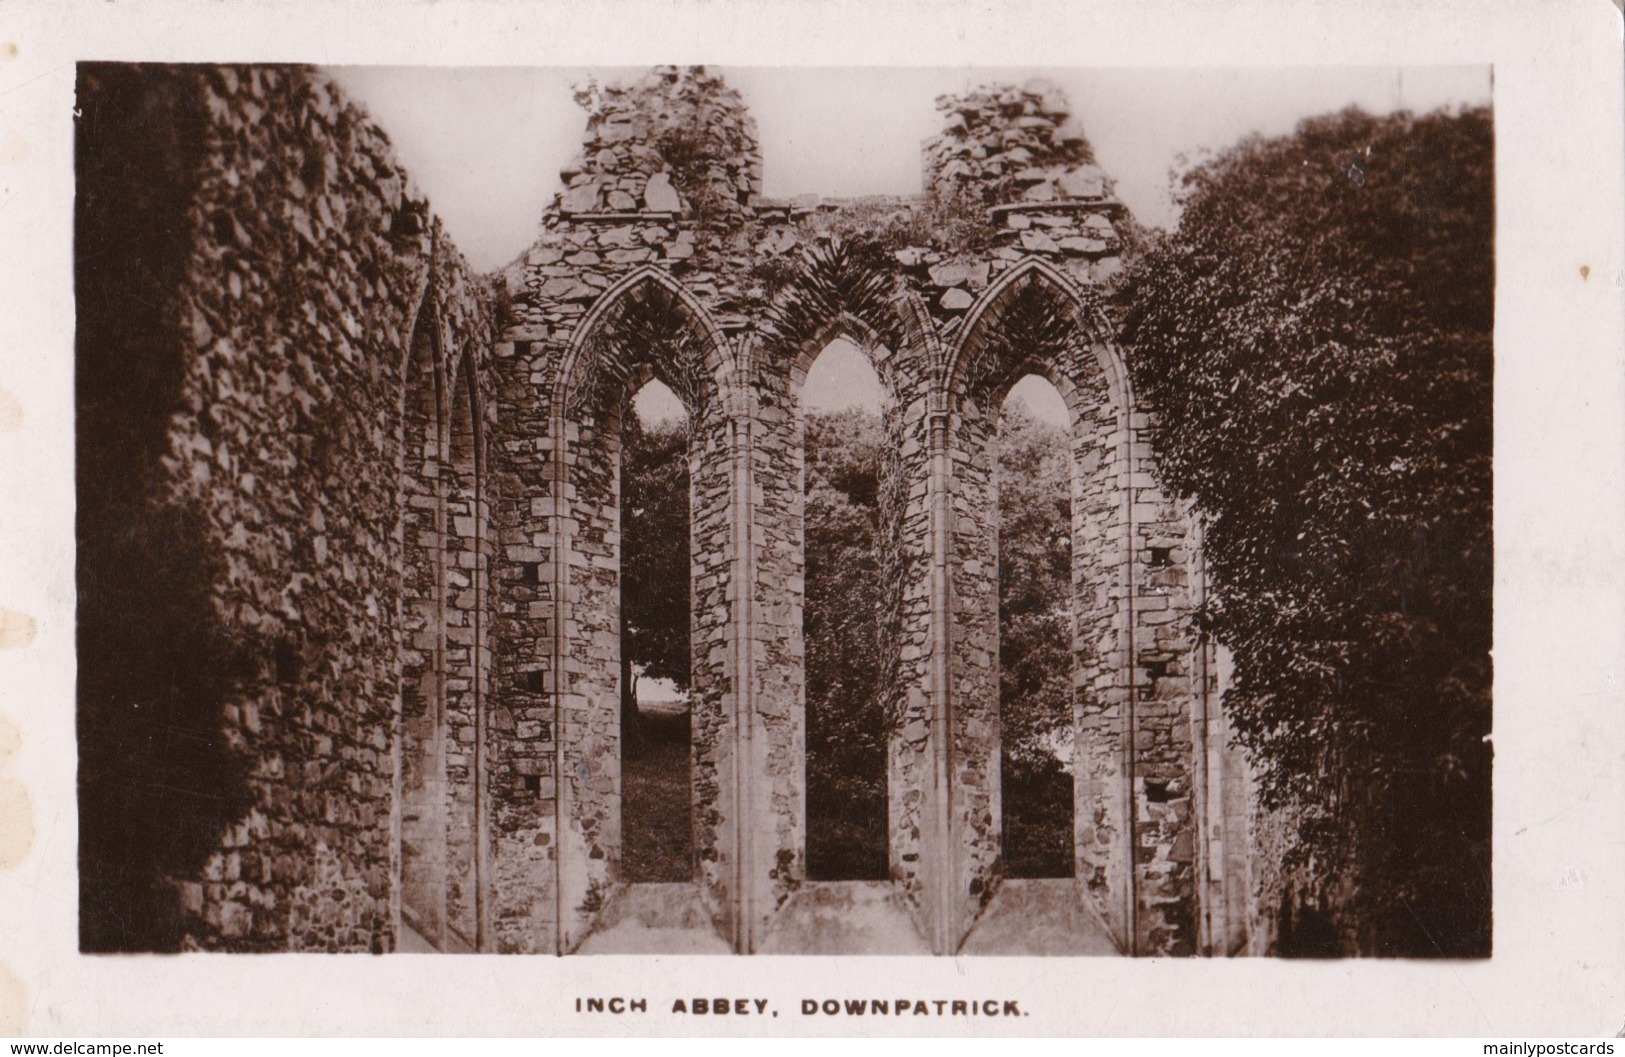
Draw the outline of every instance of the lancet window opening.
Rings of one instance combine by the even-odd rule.
[[[960,814],[997,820],[987,841],[971,838],[957,871],[963,884],[1004,877],[1002,820],[1004,753],[998,712],[1000,691],[998,588],[997,469],[992,458],[999,411],[1010,388],[1025,375],[1036,374],[1056,387],[1068,409],[1071,487],[1070,684],[1073,805],[1072,871],[1080,893],[1125,946],[1133,930],[1132,673],[1134,626],[1131,591],[1132,488],[1124,474],[1131,455],[1130,400],[1121,361],[1102,340],[1090,309],[1069,282],[1046,262],[1031,259],[1009,270],[972,309],[949,362],[948,377],[959,450],[954,486],[955,500],[975,517],[958,520],[953,542],[955,653],[953,720],[956,731],[970,731],[965,745],[1000,745],[994,756],[962,757],[958,766],[977,780],[957,796]],[[968,928],[978,910],[972,905],[960,927]]]
[[[800,411],[802,420],[804,597],[802,619],[805,648],[807,865],[808,880],[884,880],[889,874],[888,729],[885,697],[890,679],[887,616],[887,571],[882,550],[886,542],[883,503],[887,472],[885,412],[891,400],[873,366],[866,345],[839,332],[813,355],[800,379]]]
[[[692,593],[688,410],[674,392],[649,370],[628,385],[628,398],[620,411],[619,476],[620,526],[621,834],[621,878],[629,883],[693,881],[694,877],[692,714],[689,694]]]
[[[1074,564],[1072,493],[1075,489],[1070,415],[1058,389],[1040,374],[1026,374],[1010,387],[999,406],[995,441],[994,486],[998,499],[997,515],[1001,829],[1002,872],[1008,878],[1072,877],[1075,871],[1075,732],[1072,711],[1075,675],[1073,598]]]
[[[563,562],[556,590],[559,658],[565,669],[556,703],[562,875],[559,888],[560,950],[569,953],[598,925],[608,897],[619,885],[653,879],[700,881],[714,888],[725,885],[729,863],[715,850],[723,839],[716,813],[702,810],[723,777],[718,766],[735,762],[710,749],[723,716],[718,650],[710,647],[726,629],[730,587],[712,559],[720,548],[696,543],[698,532],[726,529],[729,494],[720,460],[699,455],[724,444],[716,398],[720,335],[670,277],[648,267],[632,274],[605,294],[580,324],[564,363],[554,406],[561,474],[557,481],[561,517],[554,520],[552,538]],[[675,852],[693,864],[687,875],[643,872],[645,864],[629,858],[623,711],[629,699],[624,647],[623,439],[637,393],[654,378],[680,403],[689,425],[679,467],[713,472],[690,487],[687,524],[678,534],[693,562],[688,573],[689,630],[684,644],[690,661],[689,848]],[[686,809],[668,797],[668,812],[680,816]]]

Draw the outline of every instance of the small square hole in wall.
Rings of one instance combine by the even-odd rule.
[[[1148,680],[1152,681],[1163,678],[1167,675],[1168,662],[1164,661],[1155,661],[1151,662],[1145,662],[1143,666],[1145,670]]]
[[[540,582],[540,564],[528,562],[521,565],[521,583],[527,585],[534,585]]]
[[[544,673],[539,670],[520,672],[518,679],[520,689],[532,693],[542,693],[545,689]]]
[[[541,788],[541,779],[539,775],[523,775],[521,778],[521,789],[524,793],[539,795]]]
[[[1153,803],[1167,803],[1173,798],[1169,787],[1170,783],[1166,780],[1146,779],[1145,784],[1145,796],[1147,801]]]
[[[1172,547],[1154,547],[1150,547],[1150,565],[1157,567],[1165,567],[1172,565],[1171,553]]]

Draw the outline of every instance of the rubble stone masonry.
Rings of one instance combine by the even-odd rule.
[[[1059,93],[1043,82],[939,99],[944,131],[924,146],[925,194],[849,201],[765,199],[754,124],[737,93],[704,69],[657,68],[632,84],[581,89],[587,129],[531,248],[493,277],[473,276],[373,125],[319,73],[302,67],[81,67],[79,146],[81,737],[87,947],[390,951],[410,932],[439,949],[568,954],[624,916],[630,889],[620,876],[620,427],[632,393],[655,377],[680,396],[690,420],[694,874],[681,920],[740,951],[815,949],[791,904],[843,899],[805,878],[803,383],[812,360],[837,336],[863,349],[887,393],[882,497],[890,879],[863,899],[941,955],[963,947],[1001,886],[996,418],[1005,392],[1029,372],[1056,384],[1072,417],[1077,902],[1127,954],[1231,953],[1248,943],[1247,809],[1241,761],[1223,747],[1213,650],[1195,634],[1199,557],[1192,521],[1159,487],[1147,416],[1137,408],[1100,296],[1132,249],[1135,229]],[[163,785],[183,837],[143,851],[119,834],[129,799]],[[138,936],[113,922],[134,907],[156,924]]]

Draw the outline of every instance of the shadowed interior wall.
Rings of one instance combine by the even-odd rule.
[[[389,950],[395,945],[399,848],[397,741],[403,701],[403,389],[413,323],[427,293],[446,332],[484,354],[490,339],[485,295],[394,162],[386,138],[319,75],[302,67],[84,66],[78,82],[76,250],[79,491],[83,943],[88,949]]]
[[[485,629],[490,559],[487,500],[484,484],[484,432],[476,404],[477,396],[472,354],[465,347],[448,373],[451,379],[446,468],[445,600],[446,686],[445,759],[447,795],[447,922],[465,946],[482,950],[486,934],[483,876],[486,866],[486,702],[491,657]]]

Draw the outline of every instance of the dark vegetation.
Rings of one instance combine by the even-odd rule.
[[[688,712],[647,711],[640,715],[638,741],[623,747],[623,790],[622,879],[632,882],[673,882],[693,880],[694,856],[692,833],[691,738]]]
[[[807,743],[807,865],[809,878],[824,880],[882,879],[888,876],[886,751],[888,738],[884,717],[881,624],[883,584],[878,548],[880,473],[884,435],[878,414],[850,408],[836,413],[808,413],[806,428],[806,597],[803,620],[806,645]]]
[[[636,677],[671,680],[681,690],[688,689],[690,666],[690,563],[688,433],[686,422],[660,423],[646,429],[630,406],[623,413],[622,488],[623,547],[622,643],[623,877],[632,882],[690,881],[694,872],[692,832],[691,729],[687,711],[639,708]]]
[[[1490,951],[1491,497],[1493,266],[1493,130],[1487,109],[1377,119],[1356,111],[1304,122],[1290,137],[1247,140],[1186,175],[1182,224],[1136,264],[1122,300],[1137,390],[1158,415],[1157,448],[1168,483],[1202,510],[1211,583],[1205,629],[1234,651],[1235,677],[1224,704],[1259,774],[1264,802],[1302,820],[1282,864],[1280,953],[1482,957]]]
[[[1066,431],[1035,418],[1019,401],[1009,401],[1002,412],[998,437],[999,499],[1000,685],[1004,869],[1006,876],[1019,878],[1068,877],[1074,874],[1073,779],[1056,754],[1071,745],[1071,547],[1070,458]]]

